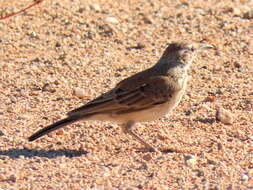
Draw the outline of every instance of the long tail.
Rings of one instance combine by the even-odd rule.
[[[83,118],[84,117],[76,116],[71,116],[61,120],[54,123],[53,124],[41,129],[28,138],[28,139],[30,142],[35,140],[51,132],[63,127],[67,125],[75,122]]]

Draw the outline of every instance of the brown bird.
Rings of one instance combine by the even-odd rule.
[[[66,118],[56,122],[46,127],[41,129],[27,139],[33,141],[38,138],[55,130],[80,120],[98,120],[115,121],[121,124],[123,132],[132,136],[142,144],[150,151],[156,151],[156,149],[132,131],[134,124],[138,122],[150,121],[155,120],[166,115],[174,108],[178,105],[185,91],[187,83],[188,77],[187,71],[194,59],[197,51],[208,48],[212,48],[212,45],[200,44],[170,43],[157,63],[152,67],[123,80],[116,85],[116,87],[82,106],[68,113]]]

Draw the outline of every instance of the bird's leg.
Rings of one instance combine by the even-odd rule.
[[[150,151],[155,152],[159,152],[158,150],[148,143],[143,139],[136,134],[132,131],[132,127],[134,126],[135,122],[131,120],[126,123],[127,124],[122,125],[122,129],[123,133],[131,135],[131,136],[137,140],[142,144]]]

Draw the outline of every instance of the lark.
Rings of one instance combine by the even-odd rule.
[[[114,88],[82,106],[67,113],[67,117],[48,126],[39,130],[27,139],[33,141],[49,133],[65,126],[81,120],[88,120],[111,121],[117,122],[121,126],[123,133],[128,134],[145,146],[145,149],[151,151],[157,151],[157,149],[135,133],[132,130],[136,123],[141,122],[153,121],[170,113],[179,103],[186,89],[188,78],[188,70],[195,58],[198,51],[212,47],[211,45],[201,44],[171,43],[165,50],[161,57],[155,65],[150,68],[123,80],[117,84]]]

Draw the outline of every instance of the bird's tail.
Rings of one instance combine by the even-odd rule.
[[[72,115],[74,116],[70,116],[66,118],[56,122],[46,127],[41,129],[32,135],[28,138],[29,141],[33,141],[51,132],[63,127],[67,125],[75,122],[83,118],[83,117]]]

